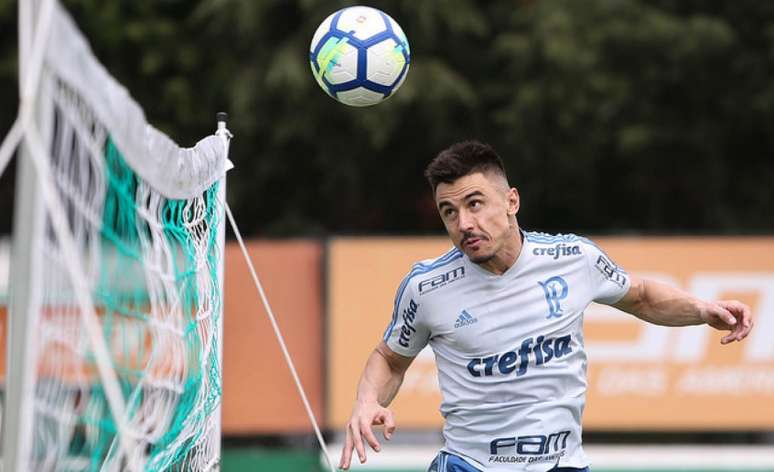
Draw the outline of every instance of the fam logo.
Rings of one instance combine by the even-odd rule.
[[[620,287],[624,287],[627,281],[625,272],[609,259],[602,255],[600,255],[597,260],[595,266],[596,269],[603,274],[606,279]]]
[[[562,277],[558,276],[554,276],[543,282],[538,282],[544,292],[545,298],[549,308],[549,312],[546,318],[548,319],[561,317],[563,313],[560,301],[567,297],[569,289],[568,285]]]
[[[419,296],[424,295],[449,284],[457,280],[459,280],[465,277],[465,270],[464,266],[459,266],[442,274],[420,281],[418,286]]]
[[[553,247],[535,247],[533,250],[533,255],[540,256],[546,255],[551,256],[555,260],[562,256],[581,255],[580,245],[576,245],[570,246],[563,243],[559,243]]]
[[[490,463],[529,463],[555,461],[564,456],[571,431],[566,430],[546,435],[524,435],[498,438],[490,441]]]

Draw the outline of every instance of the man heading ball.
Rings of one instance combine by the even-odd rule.
[[[585,402],[587,358],[583,346],[582,313],[592,301],[612,306],[656,325],[675,326],[706,324],[715,329],[729,331],[720,341],[724,344],[745,339],[753,326],[749,307],[737,301],[705,301],[670,286],[629,275],[590,240],[571,234],[553,235],[523,231],[518,224],[519,192],[509,185],[502,160],[490,146],[470,140],[450,146],[431,161],[425,173],[433,191],[437,208],[454,247],[440,257],[416,263],[398,287],[392,317],[382,340],[370,356],[362,374],[339,466],[348,470],[354,450],[362,463],[366,460],[365,442],[376,452],[382,448],[371,427],[383,424],[385,440],[390,438],[397,426],[388,406],[398,392],[408,366],[427,343],[435,353],[442,396],[441,412],[445,420],[445,445],[430,466],[432,472],[501,471],[587,471],[590,463],[582,448],[581,421]]]

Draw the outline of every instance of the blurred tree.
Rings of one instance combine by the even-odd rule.
[[[18,78],[17,53],[18,44],[17,15],[14,3],[6,0],[0,0],[0,136],[4,137],[12,125],[15,118],[18,105]],[[12,217],[14,186],[15,164],[13,160],[0,178],[0,235],[10,232]]]
[[[246,234],[276,236],[340,233],[422,233],[442,230],[421,172],[430,158],[452,142],[473,137],[493,143],[506,160],[512,179],[523,195],[522,225],[547,231],[752,233],[774,231],[771,206],[774,201],[774,143],[768,132],[774,123],[774,3],[744,0],[734,2],[686,0],[545,0],[541,1],[387,0],[373,5],[390,13],[406,30],[413,52],[408,79],[396,96],[375,107],[355,110],[333,102],[316,85],[308,65],[308,44],[317,25],[334,10],[353,3],[316,0],[146,0],[127,1],[65,0],[99,58],[143,106],[150,121],[186,146],[213,129],[214,112],[230,112],[235,170],[229,174],[229,198]],[[8,128],[16,110],[15,5],[0,1],[0,132]],[[12,175],[0,179],[0,232],[9,230]]]

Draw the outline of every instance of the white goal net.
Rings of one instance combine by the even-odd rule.
[[[20,2],[20,86],[22,98],[19,118],[0,149],[0,174],[15,148],[19,158],[10,280],[9,345],[3,417],[3,470],[217,470],[220,434],[222,298],[225,172],[231,167],[227,158],[229,134],[222,121],[218,132],[199,141],[193,148],[182,148],[147,123],[141,108],[98,62],[73,21],[56,0]]]

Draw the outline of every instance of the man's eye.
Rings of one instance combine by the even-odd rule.
[[[478,200],[474,200],[470,202],[470,207],[473,208],[477,208],[481,206],[482,202]]]
[[[444,211],[444,216],[447,217],[451,217],[455,212],[455,210],[449,209],[448,209]]]

